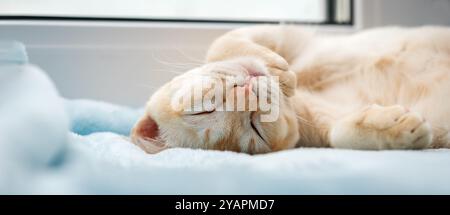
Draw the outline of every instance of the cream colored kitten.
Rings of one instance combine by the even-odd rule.
[[[132,133],[132,141],[150,154],[171,147],[182,147],[227,150],[256,154],[298,147],[327,147],[374,150],[389,149],[416,149],[450,147],[450,29],[441,27],[406,28],[385,28],[370,30],[347,36],[333,36],[319,35],[307,29],[289,26],[255,26],[232,31],[217,39],[209,49],[205,65],[182,74],[160,88],[149,100],[146,113],[134,127]],[[207,76],[210,82],[220,81],[224,76],[236,78],[252,78],[255,72],[260,76],[278,76],[281,90],[279,118],[272,122],[260,122],[261,111],[217,111],[211,110],[193,113],[174,109],[171,100],[176,94],[187,93],[186,89],[197,84],[195,76]],[[230,90],[236,90],[241,87],[250,87],[246,81],[243,85],[234,85]],[[226,96],[222,102],[230,102]]]

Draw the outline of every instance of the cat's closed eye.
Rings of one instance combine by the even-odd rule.
[[[250,117],[250,124],[252,128],[255,132],[261,139],[265,141],[265,140],[261,134],[261,133],[255,124],[253,115],[255,114],[253,112]]]
[[[188,114],[191,115],[195,115],[193,116],[198,115],[204,115],[209,114],[215,112],[215,109],[208,111],[194,112]]]

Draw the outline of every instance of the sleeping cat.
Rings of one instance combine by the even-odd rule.
[[[369,150],[400,149],[450,148],[450,29],[442,27],[400,28],[384,28],[369,30],[351,35],[339,36],[321,35],[303,27],[266,25],[241,28],[227,33],[216,40],[208,51],[205,64],[180,75],[160,88],[148,101],[145,115],[136,124],[132,131],[132,141],[148,153],[155,153],[167,148],[182,147],[235,151],[252,154],[265,153],[299,147],[326,147]],[[214,107],[200,111],[185,111],[181,108],[174,108],[171,100],[177,95],[191,94],[190,88],[197,86],[199,75],[208,82],[217,83],[223,82],[224,77],[238,80],[232,86],[225,84],[225,89],[231,91],[241,89],[258,97],[252,82],[257,77],[277,77],[280,91],[268,92],[277,95],[279,111],[277,120],[266,122],[261,121],[262,110],[218,111]],[[233,98],[225,96],[220,101],[228,104]]]

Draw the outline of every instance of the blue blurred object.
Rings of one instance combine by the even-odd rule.
[[[64,108],[63,101],[59,95],[57,90],[50,78],[38,67],[28,63],[28,59],[24,45],[17,42],[0,42],[0,170],[0,193],[6,193],[17,192],[21,189],[30,190],[33,185],[28,183],[36,171],[44,170],[54,165],[55,159],[59,159],[66,149],[68,140],[67,135],[69,128],[69,120]],[[11,188],[16,185],[16,189]]]
[[[28,56],[25,47],[22,43],[15,41],[0,41],[0,64],[24,64],[28,63]]]
[[[67,113],[71,123],[71,131],[80,135],[88,135],[97,132],[111,132],[126,136],[129,135],[132,128],[137,121],[144,113],[144,109],[136,109],[107,103],[99,101],[76,99],[78,100],[66,100],[65,104]]]

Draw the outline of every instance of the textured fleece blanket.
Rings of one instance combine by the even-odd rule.
[[[31,66],[19,66],[0,66],[0,168],[0,194],[193,194],[450,194],[450,150],[446,149],[414,151],[367,151],[303,148],[255,156],[240,153],[186,149],[169,149],[157,154],[149,155],[130,143],[127,136],[133,124],[142,113],[143,109],[134,109],[101,102],[85,100],[66,100],[61,98],[49,78],[38,68]]]

